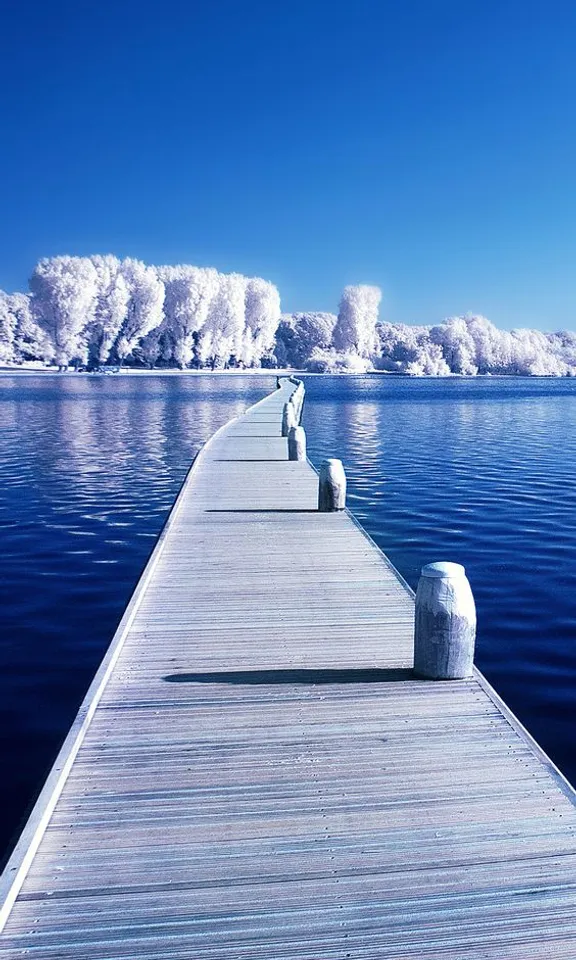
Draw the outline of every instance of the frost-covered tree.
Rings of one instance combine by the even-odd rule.
[[[130,297],[127,284],[122,272],[120,260],[112,255],[96,256],[91,257],[97,276],[97,294],[93,320],[89,338],[95,364],[105,363],[109,360],[111,351],[127,314]]]
[[[567,374],[571,376],[576,375],[576,333],[564,330],[547,335],[550,346],[550,350],[560,363],[565,363],[567,367]]]
[[[116,354],[121,363],[132,352],[138,341],[161,324],[163,319],[164,285],[155,268],[146,265],[140,261],[129,258],[121,262],[121,273],[127,288],[129,296],[125,318],[120,328],[115,347]]]
[[[544,333],[532,330],[500,331],[483,316],[467,315],[462,317],[452,317],[433,327],[409,327],[404,325],[380,324],[378,328],[380,341],[380,356],[377,362],[379,368],[413,375],[482,374],[496,374],[546,376],[574,375],[576,371],[576,335]]]
[[[139,364],[176,363],[180,366],[276,365],[337,372],[360,372],[374,367],[384,371],[428,376],[490,374],[554,376],[576,376],[576,332],[546,333],[524,329],[500,331],[482,315],[452,316],[433,326],[377,323],[380,290],[363,285],[344,288],[338,317],[327,313],[301,313],[281,316],[277,287],[259,278],[218,274],[215,269],[184,266],[154,268],[131,258],[122,262],[112,255],[88,257],[54,257],[39,261],[30,282],[31,294],[0,294],[0,362],[13,363],[40,360],[65,366],[72,362],[102,363],[112,358],[131,358]]]
[[[468,333],[472,340],[474,345],[475,358],[474,362],[478,373],[483,374],[494,372],[502,372],[505,368],[503,346],[503,338],[501,332],[483,316],[471,315],[463,318],[467,325]]]
[[[53,360],[54,354],[52,346],[46,333],[39,325],[34,314],[34,301],[31,295],[20,293],[15,293],[9,296],[11,309],[16,319],[16,326],[14,338],[14,348],[16,362],[35,361],[49,362]]]
[[[217,366],[227,366],[233,356],[236,361],[241,354],[245,327],[245,293],[247,280],[241,274],[219,274],[218,279],[218,288],[211,302],[206,323],[201,338],[200,354],[204,355],[206,346],[210,341],[210,353],[208,360],[213,368]]]
[[[377,332],[380,346],[375,364],[379,368],[390,372],[394,371],[416,375],[423,375],[427,372],[436,372],[428,369],[432,360],[429,356],[430,351],[429,328],[422,326],[414,326],[403,324],[393,324],[386,322],[377,326]],[[448,368],[445,364],[445,372],[450,372]],[[436,352],[434,359],[439,360]]]
[[[42,259],[37,265],[30,280],[30,286],[34,297],[35,311],[39,324],[48,336],[53,346],[56,363],[61,367],[67,366],[73,361],[87,362],[90,331],[94,318],[97,299],[98,279],[94,265],[89,258],[61,256]]]
[[[161,325],[155,329],[151,331],[144,337],[140,341],[137,347],[134,349],[133,354],[136,359],[142,359],[147,366],[153,368],[162,354],[162,345],[161,336],[162,338]]]
[[[378,310],[382,295],[378,287],[366,285],[345,286],[340,303],[338,317],[333,334],[333,343],[336,350],[342,352],[351,351],[364,358],[368,358],[373,354],[377,344],[376,329],[378,318]]]
[[[216,364],[216,358],[213,341],[213,336],[212,331],[206,326],[199,336],[195,351],[195,356],[198,366],[203,367],[210,365],[214,368]]]
[[[189,366],[193,358],[195,346],[200,332],[207,320],[211,302],[219,288],[219,276],[214,268],[201,268],[185,265],[159,267],[158,273],[165,286],[165,297],[164,308],[166,329],[170,331],[173,343],[173,355],[176,362],[181,368]]]
[[[245,325],[239,359],[246,366],[259,364],[264,356],[270,354],[274,347],[275,336],[280,320],[280,295],[275,285],[260,278],[250,278],[245,285]]]
[[[278,365],[288,367],[303,369],[307,364],[315,350],[327,350],[331,347],[333,334],[337,319],[335,314],[321,312],[283,314],[276,334],[276,345],[275,352]]]
[[[413,358],[406,363],[404,370],[408,375],[417,376],[445,376],[451,373],[450,369],[443,355],[441,346],[431,341],[427,332],[421,332],[417,338],[417,344]]]
[[[568,372],[568,367],[564,359],[553,352],[551,339],[545,334],[535,330],[520,329],[511,331],[512,351],[511,372],[534,376],[565,376]]]
[[[479,371],[475,361],[476,355],[476,345],[469,329],[466,317],[450,317],[441,324],[432,328],[430,332],[430,343],[439,345],[442,349],[442,353],[450,371],[457,374],[474,375]]]
[[[12,309],[10,296],[2,291],[0,291],[0,363],[12,363],[16,360],[15,345],[15,337],[17,322],[16,316]]]

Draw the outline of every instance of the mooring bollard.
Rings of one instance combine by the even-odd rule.
[[[300,421],[304,398],[305,389],[303,383],[290,378],[290,382],[297,384],[296,388],[292,393],[290,397],[290,402],[292,402],[295,409],[298,422]]]
[[[344,510],[346,500],[346,478],[341,459],[330,458],[322,462],[320,470],[318,494],[318,510],[324,512]]]
[[[282,436],[287,438],[290,428],[294,427],[298,425],[297,421],[296,412],[293,404],[289,401],[284,404],[282,420]]]
[[[291,395],[290,402],[294,405],[297,423],[300,422],[303,403],[303,393],[298,389]]]
[[[295,426],[290,428],[288,435],[288,459],[291,461],[302,461],[306,460],[306,436],[304,428],[300,426]]]
[[[476,629],[476,613],[473,595],[463,565],[449,562],[437,562],[423,566],[416,594],[414,660],[414,671],[420,677],[438,680],[463,679],[472,675]]]

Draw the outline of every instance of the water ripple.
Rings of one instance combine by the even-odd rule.
[[[11,793],[4,798],[0,832],[0,848],[6,847],[32,797],[37,792],[103,654],[191,462],[200,447],[218,427],[275,387],[275,378],[104,378],[1,377],[0,384],[0,526],[3,535],[0,562],[0,599],[4,621],[0,638],[0,762]]]
[[[318,464],[326,455],[342,457],[348,474],[350,506],[413,587],[417,582],[421,565],[431,560],[448,559],[465,564],[474,589],[479,613],[478,660],[483,670],[568,776],[576,781],[576,760],[572,751],[576,681],[576,460],[576,383],[569,381],[494,378],[477,380],[418,380],[367,377],[361,378],[307,378],[306,415],[309,455]]]
[[[308,378],[305,417],[310,457],[317,463],[326,456],[342,457],[349,477],[350,507],[414,587],[423,562],[449,558],[467,566],[479,610],[478,660],[490,679],[566,773],[576,780],[573,751],[576,668],[576,381],[565,380],[478,379],[412,380],[389,377],[331,378]],[[68,378],[0,377],[0,526],[2,533],[0,576],[3,628],[0,638],[0,760],[11,791],[4,799],[0,843],[6,844],[43,777],[101,658],[194,455],[216,428],[274,387],[275,379],[226,377]]]

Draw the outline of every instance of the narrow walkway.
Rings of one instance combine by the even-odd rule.
[[[280,429],[282,405],[295,387],[285,380],[280,389],[216,434],[198,458],[60,757],[2,880],[5,926],[0,942],[0,958],[36,957],[40,960],[326,960],[330,959],[519,960],[576,958],[576,812],[572,790],[481,679],[436,683],[411,678],[413,598],[393,569],[349,515],[316,512],[317,478],[309,463],[289,461]]]

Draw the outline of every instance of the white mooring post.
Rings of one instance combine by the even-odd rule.
[[[472,675],[474,651],[476,629],[476,613],[473,595],[463,565],[449,562],[439,562],[426,565],[422,569],[416,595],[414,659],[414,672],[420,677],[437,680],[463,679]]]
[[[297,409],[297,413],[299,422],[301,421],[302,415],[302,411],[304,402],[305,390],[303,383],[299,381],[299,384],[293,396],[294,401]]]
[[[288,459],[291,461],[306,461],[306,436],[304,428],[301,426],[290,427],[288,435]]]
[[[294,409],[296,424],[297,426],[299,423],[299,406],[297,392],[294,392],[290,398],[290,402]]]
[[[304,389],[301,383],[296,390],[292,394],[289,401],[294,407],[297,425],[300,422],[304,396]]]
[[[325,512],[344,510],[346,501],[346,478],[341,459],[330,458],[324,461],[321,465],[319,478],[318,511]]]
[[[297,426],[296,412],[293,404],[289,401],[284,404],[282,420],[282,437],[288,437],[290,428]]]

